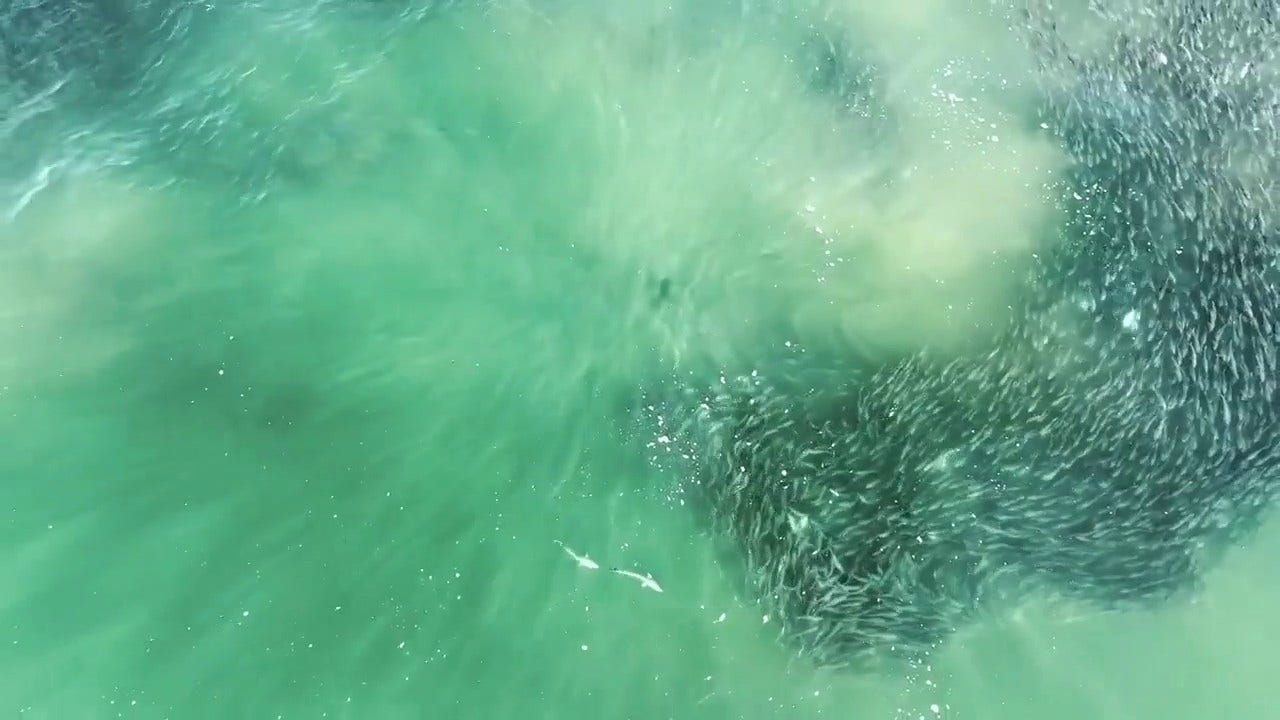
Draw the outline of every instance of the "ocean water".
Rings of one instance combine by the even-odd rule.
[[[1035,117],[1036,77],[1011,15],[979,3],[687,2],[288,0],[237,2],[0,2],[0,361],[0,718],[808,719],[1153,720],[1280,717],[1271,680],[1280,669],[1280,526],[1271,523],[1206,576],[1202,594],[1145,611],[1107,614],[1045,601],[967,627],[924,664],[894,672],[818,671],[793,658],[676,492],[683,478],[646,462],[631,416],[639,393],[681,376],[748,368],[790,342],[876,360],[926,345],[960,353],[1002,328],[1020,276],[1059,220],[1064,152]],[[652,574],[661,594],[608,569]]]

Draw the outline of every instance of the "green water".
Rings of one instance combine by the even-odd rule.
[[[791,659],[671,490],[681,479],[647,466],[629,434],[626,411],[635,391],[680,371],[749,366],[766,348],[790,341],[867,353],[980,341],[999,326],[1017,268],[1048,236],[1061,153],[1030,118],[1016,49],[1001,38],[1002,21],[927,1],[892,10],[813,1],[791,3],[777,16],[714,3],[485,3],[437,10],[394,3],[229,5],[188,18],[132,100],[55,103],[24,126],[35,144],[10,153],[14,208],[0,232],[0,718],[737,719],[777,718],[1174,719],[1276,717],[1280,528],[1270,528],[1211,575],[1199,601],[1108,617],[1046,603],[975,625],[915,672],[884,676],[815,671]],[[864,81],[813,56],[813,25],[866,49],[884,105],[854,112],[839,87]],[[662,594],[606,571],[612,565],[653,574]],[[559,542],[602,566],[579,568]],[[998,68],[1002,80],[972,80]]]

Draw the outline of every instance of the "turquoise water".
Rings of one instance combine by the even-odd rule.
[[[277,2],[153,8],[115,36],[65,24],[66,43],[93,38],[115,62],[60,66],[23,87],[6,80],[0,261],[0,716],[32,718],[780,718],[1173,719],[1274,717],[1280,528],[1270,527],[1211,574],[1198,600],[1114,616],[1042,602],[968,628],[925,666],[883,676],[816,671],[791,658],[674,492],[682,479],[645,464],[626,417],[636,391],[679,373],[748,366],[768,348],[792,341],[874,357],[927,343],[960,349],[1000,328],[1018,272],[1051,234],[1063,154],[1030,112],[1031,72],[1001,17],[923,0],[891,8],[820,2],[780,3],[772,13],[731,3],[333,3]],[[654,575],[662,594],[606,571],[613,565]],[[838,61],[832,47],[855,47],[875,76]],[[560,543],[601,566],[580,567]]]

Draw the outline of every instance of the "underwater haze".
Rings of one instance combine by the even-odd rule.
[[[1073,94],[1071,77],[1142,53],[1088,54],[1118,36],[1151,38],[1172,1],[1089,3],[815,0],[0,0],[0,718],[171,718],[858,720],[1196,720],[1280,717],[1273,684],[1280,667],[1280,523],[1270,519],[1227,551],[1194,595],[1118,613],[1047,597],[977,619],[923,659],[874,671],[816,668],[789,648],[685,493],[686,469],[648,462],[654,436],[636,422],[646,398],[685,381],[752,371],[796,350],[875,368],[924,349],[944,358],[980,352],[1016,319],[1026,281],[1061,241],[1071,198],[1069,146],[1042,115],[1044,100],[1071,96],[1082,112],[1149,122],[1123,90]],[[1255,146],[1241,140],[1238,175],[1263,189],[1258,206],[1277,208],[1276,102]],[[1280,89],[1280,39],[1229,66],[1231,80]],[[1043,11],[1083,60],[1046,65],[1027,18]]]

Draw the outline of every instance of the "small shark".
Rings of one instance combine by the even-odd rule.
[[[610,568],[611,572],[627,577],[631,578],[639,582],[643,588],[649,589],[659,593],[664,591],[653,578],[650,574],[641,575],[637,572],[619,569],[620,568]]]
[[[585,555],[579,555],[571,549],[566,546],[561,541],[557,540],[556,543],[568,554],[574,559],[578,566],[590,570],[594,570],[599,569],[599,565],[594,561]]]

